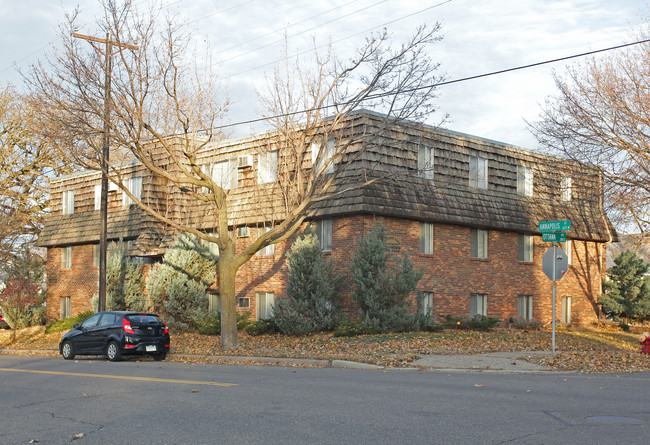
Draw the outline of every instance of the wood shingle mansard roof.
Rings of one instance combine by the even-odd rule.
[[[537,234],[539,221],[570,219],[572,226],[568,238],[604,242],[614,241],[617,236],[605,214],[602,199],[602,176],[598,169],[575,162],[530,151],[509,145],[443,129],[411,124],[396,124],[381,115],[363,111],[349,116],[337,142],[354,140],[347,149],[357,155],[350,169],[335,172],[334,188],[346,191],[314,204],[308,209],[312,217],[359,214],[371,214],[531,234]],[[87,172],[52,180],[52,212],[39,239],[39,244],[46,247],[99,242],[99,211],[94,209],[94,186],[99,183],[99,173]],[[256,182],[257,153],[262,152],[276,135],[270,133],[243,139],[225,141],[208,146],[200,155],[207,163],[253,154],[253,165],[238,169],[237,187],[229,190],[228,199],[232,214],[231,225],[254,224],[271,220],[259,215],[278,214],[273,207],[278,205],[278,197],[262,192]],[[121,207],[122,192],[109,194],[108,239],[136,239],[132,255],[162,255],[172,233],[136,206]],[[140,164],[132,163],[124,168],[124,176],[142,176],[142,200],[167,214],[192,223],[203,230],[214,226],[211,211],[150,173]],[[471,156],[486,159],[488,166],[488,189],[471,187],[468,180]],[[418,150],[424,146],[433,148],[433,179],[424,179],[418,170]],[[521,166],[532,168],[534,189],[532,198],[517,194],[518,170]],[[75,190],[75,214],[63,215],[61,198],[63,190]],[[563,201],[561,184],[564,177],[571,177],[571,201]],[[363,178],[377,180],[361,188],[349,187]],[[167,161],[162,156],[158,161],[163,164]]]

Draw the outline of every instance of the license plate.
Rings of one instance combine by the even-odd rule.
[[[157,349],[156,345],[146,345],[146,352],[153,352],[157,351]]]

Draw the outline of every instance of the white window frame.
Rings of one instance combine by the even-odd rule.
[[[61,269],[64,270],[70,270],[72,267],[72,246],[61,247]]]
[[[238,307],[243,308],[250,308],[250,298],[248,297],[239,297],[237,303]]]
[[[533,169],[530,167],[526,167],[519,164],[517,172],[517,191],[518,195],[529,197],[533,197]]]
[[[261,256],[274,256],[275,254],[275,244],[269,244],[258,251],[258,255]],[[257,229],[262,231],[263,229],[264,233],[268,233],[273,228],[270,226],[264,226],[263,228]]]
[[[426,255],[432,255],[434,246],[434,224],[426,222],[419,222],[419,253]]]
[[[71,314],[71,297],[69,296],[64,296],[66,297],[61,297],[60,302],[60,319],[70,318]]]
[[[334,172],[334,161],[332,159],[335,154],[335,138],[329,138],[325,144],[325,148],[322,150],[323,142],[314,142],[311,146],[311,150],[312,168],[316,165],[314,174],[316,174],[322,169],[326,162],[328,162],[327,166],[322,173],[325,174],[330,174]]]
[[[332,251],[332,241],[333,225],[332,218],[325,218],[315,222],[314,227],[315,234],[319,241],[320,247],[322,251]]]
[[[533,262],[534,239],[532,235],[524,234],[518,234],[518,261],[528,263]]]
[[[238,171],[237,158],[217,162],[211,165],[211,177],[213,182],[218,186],[225,190],[235,189],[238,185]]]
[[[278,150],[258,154],[258,182],[259,184],[276,182],[278,175]]]
[[[96,184],[94,187],[94,209],[96,210],[100,210],[101,208],[101,182],[100,184]]]
[[[216,294],[208,293],[208,313],[212,313],[221,312],[221,305],[222,303],[220,294]]]
[[[139,201],[141,200],[142,186],[142,177],[140,176],[129,178],[125,185],[129,192]],[[135,201],[123,191],[123,206],[127,207],[135,204]]]
[[[560,244],[561,248],[566,255],[568,260],[568,265],[571,265],[572,261],[571,262],[572,256],[572,243],[570,239],[567,239],[566,242],[561,242]]]
[[[470,294],[470,317],[473,317],[477,315],[481,315],[486,316],[487,314],[487,294],[476,294]]]
[[[571,324],[572,313],[571,309],[572,297],[570,296],[566,296],[561,298],[561,322],[567,324]]]
[[[429,315],[433,316],[433,292],[421,292],[421,313],[424,315]]]
[[[93,247],[93,268],[99,268],[100,256],[100,245],[98,244],[94,244]]]
[[[433,147],[432,147],[422,145],[418,147],[418,172],[421,178],[430,180],[434,179],[434,151]]]
[[[74,214],[75,208],[75,194],[74,190],[67,190],[62,192],[62,214],[67,215]]]
[[[565,202],[570,202],[572,199],[572,178],[568,176],[564,176],[561,181],[561,185],[562,201]]]
[[[525,320],[533,320],[533,296],[529,295],[519,295],[518,298],[518,319]]]
[[[237,227],[237,237],[247,237],[249,236],[248,231],[248,226],[244,225],[242,225]]]
[[[483,259],[488,259],[488,230],[482,229],[472,228],[470,229],[471,247],[470,251],[472,258]]]
[[[273,316],[274,307],[275,303],[275,294],[272,292],[256,292],[256,318],[259,322],[259,320],[267,319]]]
[[[470,187],[482,189],[488,189],[488,159],[477,156],[470,156],[469,161],[470,168],[469,171],[469,183]]]

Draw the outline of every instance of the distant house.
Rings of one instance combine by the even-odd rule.
[[[347,282],[343,296],[346,311],[353,317],[358,313],[351,295],[351,281],[347,270],[361,235],[368,232],[376,221],[381,221],[387,229],[391,251],[407,255],[424,274],[418,289],[436,317],[446,314],[469,316],[480,314],[504,319],[515,318],[551,321],[551,282],[542,271],[542,257],[551,244],[543,242],[538,227],[539,221],[572,220],[567,242],[561,245],[570,258],[570,268],[557,287],[558,318],[567,323],[585,323],[595,320],[605,265],[605,245],[617,237],[604,211],[602,201],[602,176],[598,170],[575,162],[452,131],[413,124],[393,124],[387,118],[370,112],[357,112],[348,118],[340,137],[323,143],[340,144],[353,133],[358,140],[354,147],[359,165],[373,166],[366,171],[379,179],[363,188],[350,187],[346,192],[308,208],[311,223],[324,251]],[[98,289],[99,173],[85,172],[51,181],[52,211],[38,242],[47,249],[48,319],[60,318],[91,308],[91,299]],[[210,144],[202,154],[205,164],[229,193],[228,198],[236,210],[230,223],[239,249],[272,223],[258,207],[266,202],[255,197],[261,185],[280,180],[274,174],[278,162],[284,162],[281,144],[275,155],[263,150],[273,133]],[[284,259],[291,240],[263,249],[242,268],[237,276],[238,310],[259,319],[271,315],[274,303],[286,293],[287,270]],[[129,241],[129,254],[149,263],[160,261],[174,234],[132,203],[117,187],[109,195],[108,239]],[[144,203],[166,211],[170,217],[183,218],[202,230],[211,231],[209,214],[177,190],[173,190],[137,162],[122,166],[123,181]],[[330,172],[336,179],[334,186],[349,185],[361,179],[350,174],[338,178],[335,164]],[[308,146],[304,163],[296,168],[312,168]],[[162,155],[158,162],[169,163]]]

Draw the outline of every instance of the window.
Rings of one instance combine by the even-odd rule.
[[[238,171],[237,166],[237,160],[235,159],[228,160],[215,163],[212,167],[212,181],[218,186],[226,190],[237,188]]]
[[[420,245],[419,252],[421,254],[433,254],[433,242],[434,226],[432,223],[420,222],[419,227],[420,231],[419,244]]]
[[[61,269],[67,270],[71,269],[72,257],[71,252],[72,254],[72,249],[71,245],[66,247],[62,247],[61,250]]]
[[[470,164],[469,177],[469,186],[482,189],[488,189],[488,160],[477,156],[471,156],[469,164]]]
[[[314,231],[319,241],[320,245],[322,251],[332,251],[332,218],[327,218],[315,222],[315,227]]]
[[[335,154],[335,139],[329,138],[324,148],[322,148],[323,144],[322,142],[318,142],[312,143],[311,151],[312,167],[317,161],[316,172],[320,171],[325,165]],[[322,173],[329,174],[334,172],[334,162],[330,161],[325,169]]]
[[[220,312],[221,310],[221,301],[220,294],[208,294],[208,301],[209,305],[208,310],[209,313],[213,313]]]
[[[142,181],[142,177],[131,177],[125,185],[128,190],[138,201],[141,200]],[[129,206],[135,204],[135,201],[130,198],[124,191],[123,194],[123,206]]]
[[[246,297],[242,297],[238,299],[238,306],[241,308],[249,308],[250,306],[250,298]]]
[[[471,243],[471,257],[485,259],[488,255],[488,231],[481,229],[471,229],[470,233]]]
[[[518,260],[524,262],[533,262],[533,235],[518,234]]]
[[[561,183],[562,201],[567,202],[571,201],[572,197],[572,178],[570,177],[565,177],[567,176],[563,177]]]
[[[94,187],[94,209],[96,210],[100,210],[101,208],[101,184],[96,184]]]
[[[566,243],[565,241],[560,243],[562,249],[566,255],[568,260],[568,265],[571,265],[571,256],[572,258],[571,245],[572,245],[571,240],[567,239]]]
[[[432,147],[423,146],[419,146],[418,151],[418,171],[421,178],[428,179],[434,179],[434,151]]]
[[[238,226],[237,229],[237,236],[240,237],[248,237],[248,227],[246,226]]]
[[[420,295],[421,300],[420,307],[421,313],[425,315],[433,315],[433,292],[422,292]]]
[[[94,246],[93,244],[93,267],[95,268],[99,268],[100,258],[100,246],[99,244],[95,244]]]
[[[257,308],[257,320],[261,320],[270,318],[273,314],[273,309],[275,302],[275,297],[274,293],[270,292],[256,292]]]
[[[264,153],[260,153],[258,156],[258,183],[268,183],[277,181],[278,165],[278,150]]]
[[[68,297],[61,297],[60,302],[60,319],[64,319],[70,317],[71,315],[71,297],[67,296]]]
[[[63,191],[62,196],[62,213],[65,215],[70,214],[74,214],[75,203],[74,190],[66,190],[68,191]]]
[[[275,244],[269,244],[258,251],[258,255],[261,256],[273,256],[275,253]],[[272,229],[271,226],[265,226],[263,229],[264,233],[268,232]]]
[[[528,295],[524,296],[518,296],[518,319],[525,320],[532,320],[533,316],[533,297]]]
[[[533,197],[533,171],[531,167],[518,166],[517,177],[517,191],[518,195],[529,197]]]
[[[473,317],[477,315],[481,315],[486,316],[487,310],[486,312],[487,306],[487,294],[471,294],[470,299],[470,317]]]
[[[561,322],[567,324],[571,323],[571,298],[572,297],[568,296],[567,297],[563,297],[561,301]]]
[[[201,239],[199,242],[202,246],[206,247],[213,257],[217,259],[219,258],[219,247],[217,243],[212,242]],[[216,236],[215,232],[208,232],[209,235]]]

